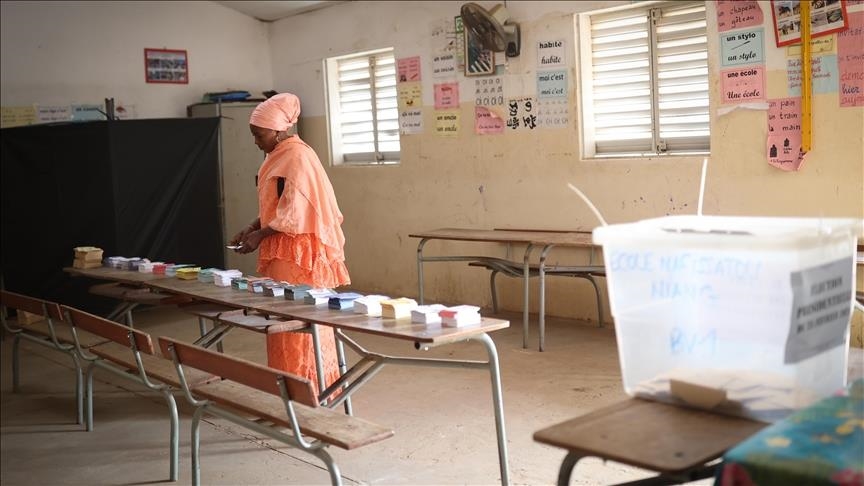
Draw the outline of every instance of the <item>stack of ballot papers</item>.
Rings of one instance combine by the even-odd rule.
[[[385,300],[381,302],[382,310],[382,317],[399,319],[411,317],[411,311],[418,306],[417,302],[413,299],[403,297],[401,298]]]
[[[178,270],[182,268],[188,268],[196,266],[192,264],[172,264],[165,267],[165,275],[168,277],[175,277]],[[197,273],[196,276],[197,278]]]
[[[155,274],[165,275],[166,273],[166,269],[173,264],[169,263],[161,263],[157,264],[154,264],[152,268],[152,273]]]
[[[443,309],[439,313],[442,322],[442,326],[447,327],[460,327],[474,325],[481,322],[481,318],[478,306],[464,305],[460,305]]]
[[[206,268],[200,270],[197,277],[199,282],[206,283],[214,283],[214,277],[213,272],[220,269],[214,268]]]
[[[154,267],[157,265],[163,265],[166,263],[161,261],[155,262],[147,261],[141,263],[138,267],[138,271],[141,273],[154,273]]]
[[[305,299],[312,287],[307,285],[300,284],[296,285],[292,285],[286,286],[284,296],[285,300],[296,300],[300,301]]]
[[[263,293],[263,287],[265,283],[270,283],[274,281],[270,278],[264,277],[251,277],[247,279],[247,290],[252,293]]]
[[[102,266],[103,249],[91,246],[83,246],[73,248],[74,254],[73,268],[83,269],[96,268]]]
[[[275,282],[271,281],[263,285],[263,293],[265,296],[276,297],[283,297],[285,290],[285,284],[281,282]]]
[[[239,270],[235,269],[229,270],[213,270],[213,281],[216,286],[223,287],[227,287],[232,285],[232,279],[241,277],[243,273]]]
[[[360,314],[364,314],[371,317],[380,317],[382,314],[381,301],[390,299],[388,296],[380,295],[367,295],[353,300],[353,307],[354,313]]]
[[[328,308],[333,309],[343,310],[346,309],[352,309],[354,300],[358,298],[363,297],[362,294],[351,292],[344,292],[342,293],[338,293],[330,297],[328,303]]]
[[[236,277],[231,279],[231,287],[236,290],[247,290],[248,283],[248,279],[245,277]]]
[[[431,305],[422,305],[417,307],[411,311],[411,319],[413,323],[430,324],[442,322],[439,313],[440,311],[446,308],[446,306],[439,304],[433,304]]]
[[[316,288],[307,290],[307,295],[303,299],[303,301],[308,304],[319,305],[328,305],[330,297],[336,295],[336,292],[330,289],[322,288]]]
[[[200,267],[184,267],[176,269],[176,274],[177,278],[185,280],[196,280],[201,269]]]

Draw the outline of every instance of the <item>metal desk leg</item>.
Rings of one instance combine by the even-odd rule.
[[[569,451],[563,460],[559,471],[557,485],[560,486],[567,486],[569,485],[573,469],[577,463],[583,456]]]
[[[488,356],[489,371],[491,379],[492,391],[498,446],[501,481],[501,485],[509,485],[509,468],[505,425],[504,421],[503,404],[500,375],[500,371],[497,350],[493,341],[486,333],[473,339],[480,341],[486,349]]]
[[[539,304],[538,317],[539,339],[539,351],[544,351],[545,345],[545,262],[549,251],[552,249],[553,245],[547,245],[542,250],[539,262]]]
[[[418,276],[419,304],[424,306],[423,267],[423,258],[422,254],[423,248],[428,240],[424,238],[419,243],[417,249],[417,262]]]
[[[533,249],[533,245],[529,243],[525,251],[523,259],[523,349],[528,348],[529,320],[529,303],[530,297],[529,293],[530,281],[530,255]]]

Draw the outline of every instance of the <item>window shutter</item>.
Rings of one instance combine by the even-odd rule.
[[[708,75],[705,5],[701,2],[668,2],[656,8],[629,9],[591,15],[591,75],[595,150],[597,155],[612,154],[637,154],[671,152],[704,151],[709,148]]]
[[[708,64],[705,5],[699,4],[663,8],[656,23],[657,51],[657,66],[659,121],[658,125],[660,142],[665,144],[667,150],[675,152],[705,150],[710,147]]]
[[[398,161],[400,148],[399,142],[397,98],[395,78],[395,60],[392,52],[388,52],[341,59],[337,62],[341,140],[342,151],[345,163],[380,163]]]

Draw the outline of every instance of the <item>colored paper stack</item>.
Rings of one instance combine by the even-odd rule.
[[[248,284],[248,279],[245,277],[236,277],[231,279],[231,287],[236,290],[247,290]]]
[[[102,259],[103,251],[101,248],[90,246],[82,246],[73,248],[74,254],[73,268],[83,269],[96,268],[102,266]]]
[[[336,292],[330,289],[322,288],[315,289],[308,289],[307,294],[303,299],[304,303],[316,305],[328,305],[330,297],[336,295]]]
[[[402,297],[402,298],[386,300],[381,302],[382,310],[382,316],[386,318],[402,319],[403,318],[411,318],[411,311],[418,306],[417,302],[413,299]]]
[[[214,268],[207,268],[205,269],[201,269],[198,273],[197,278],[199,282],[206,283],[214,283],[214,276],[213,272],[220,269]]]
[[[285,292],[285,285],[280,282],[274,282],[270,281],[272,282],[265,283],[263,287],[263,294],[267,296],[274,297],[283,297]]]
[[[360,297],[353,301],[353,307],[354,313],[360,314],[364,314],[371,317],[380,317],[382,314],[381,302],[390,298],[390,297],[382,295],[366,295],[368,296]]]
[[[247,290],[251,293],[263,294],[264,289],[264,285],[268,283],[273,283],[272,279],[265,277],[251,277],[247,279]]]
[[[427,324],[440,323],[441,319],[439,312],[447,307],[440,304],[433,304],[431,305],[425,305],[419,306],[412,310],[411,313],[412,322],[415,323]]]
[[[340,310],[349,309],[353,309],[353,301],[363,296],[361,294],[351,292],[344,292],[333,295],[329,298],[328,305],[329,309],[336,309]]]
[[[214,270],[213,275],[213,281],[216,286],[223,287],[228,287],[232,285],[232,281],[234,278],[238,278],[242,276],[242,272],[236,269],[229,270]]]
[[[154,267],[158,265],[165,265],[165,262],[154,262],[148,261],[146,262],[142,262],[138,267],[138,271],[141,273],[154,273]]]
[[[478,324],[482,321],[479,312],[480,307],[468,305],[460,305],[443,309],[439,313],[442,322],[442,326],[447,327],[462,327]]]
[[[176,269],[176,274],[177,278],[185,280],[197,280],[200,271],[200,267],[184,267]]]
[[[284,297],[287,300],[296,300],[301,301],[305,299],[309,292],[312,288],[307,285],[299,284],[297,285],[290,285],[286,287]]]
[[[173,264],[166,266],[165,275],[169,277],[175,277],[178,270],[182,268],[189,268],[195,266],[192,264]],[[197,279],[197,273],[196,276]]]

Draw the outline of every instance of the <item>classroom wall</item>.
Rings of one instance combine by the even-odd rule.
[[[434,22],[458,15],[461,2],[400,2],[397,9],[392,2],[348,2],[331,8],[276,22],[271,26],[275,89],[297,93],[303,101],[301,132],[326,162],[329,158],[326,128],[322,58],[392,46],[398,58],[421,55],[425,130],[422,134],[402,136],[402,160],[399,166],[363,167],[327,167],[345,216],[346,252],[353,281],[358,287],[395,295],[416,295],[416,239],[407,237],[410,233],[440,227],[585,229],[598,225],[596,219],[565,183],[572,182],[583,190],[611,224],[652,217],[696,213],[702,156],[608,160],[584,160],[576,123],[564,129],[482,136],[473,134],[473,80],[460,75],[461,131],[455,139],[435,135],[430,36]],[[719,117],[719,58],[714,3],[708,2],[712,108],[712,152],[709,158],[704,206],[705,214],[734,215],[864,217],[864,108],[838,108],[838,93],[813,96],[813,149],[801,171],[787,174],[766,163],[766,111],[741,109]],[[504,66],[510,96],[535,94],[536,40],[560,37],[575,45],[576,30],[572,14],[629,2],[510,2],[506,6],[522,27],[522,54]],[[490,303],[487,272],[458,263],[426,264],[426,297],[432,301]],[[547,287],[547,310],[550,314],[596,318],[590,284],[576,279],[559,279]],[[785,49],[774,48],[769,1],[759,1],[764,15],[769,98],[786,96]],[[521,309],[520,282],[501,278],[501,303],[512,311]],[[479,252],[475,244],[429,242],[427,251]],[[578,105],[575,53],[570,48],[570,105]],[[584,253],[556,251],[551,261],[585,261]],[[495,2],[479,2],[489,8]]]
[[[113,2],[49,1],[4,1],[0,5],[0,24],[2,28],[2,68],[0,72],[0,102],[4,106],[92,104],[103,105],[105,98],[114,98],[115,104],[131,106],[137,118],[186,117],[186,105],[200,102],[204,93],[243,89],[258,97],[273,86],[267,24],[212,2],[132,1]],[[184,49],[188,51],[189,84],[146,84],[144,78],[144,48]]]

